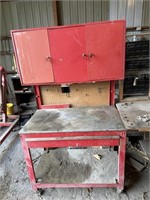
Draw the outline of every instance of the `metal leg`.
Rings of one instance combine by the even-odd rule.
[[[121,136],[120,137],[120,143],[119,150],[118,154],[119,152],[118,159],[118,185],[119,183],[118,188],[118,192],[121,192],[124,188],[124,180],[125,164],[125,160],[126,144],[126,132],[123,132]]]
[[[30,149],[29,149],[27,144],[24,138],[21,138],[22,145],[24,153],[26,163],[27,167],[28,173],[32,187],[34,190],[38,190],[37,189],[35,186],[36,183],[36,179],[33,165],[31,156]]]

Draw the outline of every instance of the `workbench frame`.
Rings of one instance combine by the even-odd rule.
[[[126,141],[126,131],[122,131],[118,130],[120,131],[109,131],[87,132],[69,132],[45,133],[41,133],[35,134],[37,133],[22,134],[20,135],[26,163],[29,176],[32,187],[34,190],[38,190],[44,188],[60,188],[85,187],[91,188],[96,187],[116,187],[120,193],[124,188],[124,177],[125,163]],[[60,148],[67,147],[71,147],[89,147],[96,146],[98,147],[102,146],[106,146],[111,147],[118,146],[118,178],[115,183],[96,183],[98,184],[93,183],[87,184],[89,183],[64,184],[44,183],[38,182],[37,178],[36,178],[30,149],[35,148],[54,148],[58,147]],[[108,138],[106,137],[109,136]],[[116,136],[118,137],[113,137]],[[98,139],[96,138],[99,137]]]

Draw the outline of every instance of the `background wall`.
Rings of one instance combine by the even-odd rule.
[[[0,55],[0,65],[4,66],[7,71],[12,70],[13,61],[12,54],[13,50],[12,47],[11,40],[4,36],[10,36],[10,30],[15,29],[35,27],[56,25],[73,24],[80,23],[113,19],[127,19],[127,27],[149,26],[150,22],[149,10],[150,2],[147,0],[85,0],[87,1],[79,0],[56,1],[46,0],[34,0],[30,1],[26,0],[13,0],[11,1],[0,1],[0,20],[1,24],[0,31],[0,36],[1,40],[0,45],[0,51],[4,51]]]

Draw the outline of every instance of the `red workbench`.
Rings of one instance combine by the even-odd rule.
[[[68,91],[64,92],[69,96],[71,93],[70,84],[94,83],[104,81],[110,81],[108,92],[109,93],[106,105],[114,105],[115,87],[115,80],[122,80],[124,76],[125,46],[125,20],[112,21],[89,23],[66,26],[50,27],[45,27],[32,29],[14,30],[11,32],[12,36],[17,66],[20,76],[22,85],[31,85],[35,86],[36,97],[39,110],[30,119],[20,132],[25,158],[31,183],[34,189],[52,187],[115,187],[123,191],[124,183],[125,150],[126,138],[126,131],[119,116],[118,112],[115,107],[111,106],[87,107],[87,103],[85,99],[84,108],[80,107],[65,108],[69,107],[68,103],[53,105],[43,105],[40,86],[50,85],[52,86],[59,85],[61,87],[67,86]],[[118,146],[118,163],[117,176],[112,169],[112,179],[108,181],[103,180],[99,170],[94,173],[93,165],[96,169],[101,166],[88,163],[92,173],[86,179],[74,182],[63,182],[59,179],[56,181],[44,182],[44,179],[38,177],[32,162],[31,151],[32,148],[67,148],[67,155],[72,157],[69,149],[73,147],[78,152],[80,148],[85,151],[89,151],[89,147],[99,147],[104,146],[111,147]],[[95,91],[103,92],[101,87],[97,88],[95,86]],[[93,173],[98,177],[97,181],[93,177]],[[89,157],[93,153],[84,153]],[[80,163],[85,159],[76,159]],[[54,110],[47,108],[55,108]],[[80,101],[79,97],[76,98]]]
[[[119,116],[119,114],[114,106],[103,106],[101,107],[90,107],[80,108],[46,109],[37,110],[20,132],[24,153],[30,179],[33,189],[41,188],[56,187],[116,187],[120,190],[123,190],[124,184],[124,178],[125,156],[126,136],[126,132],[123,124]],[[65,184],[60,182],[58,177],[58,182],[48,183],[44,183],[41,179],[39,183],[37,177],[36,177],[30,152],[30,149],[35,148],[56,148],[73,147],[77,148],[86,147],[93,147],[91,146],[97,147],[104,146],[111,147],[118,146],[118,164],[117,175],[107,182],[101,182],[101,174],[98,173],[95,175],[100,177],[96,180],[92,179],[92,174],[89,178],[89,182],[85,180],[84,182],[69,183]],[[92,167],[92,163],[89,165]]]

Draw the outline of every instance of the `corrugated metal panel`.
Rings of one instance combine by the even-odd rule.
[[[149,24],[149,1],[147,0],[114,0],[110,1],[110,18],[111,20],[120,19],[126,19],[126,26],[129,27],[133,27],[148,26]]]
[[[125,9],[127,9],[126,13],[127,13],[126,18],[127,22],[126,20],[126,26],[129,27],[133,27],[134,25],[134,1],[136,0],[129,0],[131,1],[128,0],[127,4],[127,8]]]
[[[127,4],[127,0],[123,0],[118,2],[118,6],[117,15],[118,19],[125,19],[126,17],[126,12]]]
[[[136,0],[135,3],[135,10],[134,21],[134,25],[135,27],[143,25],[142,24],[142,14],[143,0],[138,1]]]
[[[49,26],[54,25],[54,21],[53,10],[53,1],[25,1],[25,0],[16,3],[18,15],[19,25],[20,28],[27,28],[36,27]]]
[[[58,15],[59,25],[73,24],[89,22],[105,20],[108,20],[109,18],[109,1],[101,0],[98,1],[92,0],[91,1],[87,0],[86,1],[80,0],[72,1],[74,0],[70,0],[68,1],[60,1],[57,3],[58,7]]]
[[[83,23],[85,23],[86,19],[86,6],[85,1],[81,1],[79,5],[78,3],[78,22]]]
[[[101,13],[102,7],[102,2],[100,1],[95,1],[94,4],[94,20],[97,21],[101,21],[102,19],[102,11]],[[109,15],[108,14],[108,16],[109,16]]]
[[[143,3],[142,18],[142,26],[150,26],[150,8],[149,10],[150,6],[150,1],[148,0],[144,0]]]
[[[4,3],[2,3],[1,6],[1,29],[0,38],[1,36],[5,36],[9,35],[9,30],[12,29],[13,25],[13,20],[11,16],[10,10],[11,8],[8,2]],[[9,55],[1,55],[0,58],[0,64],[6,68],[6,70],[10,70],[11,69],[12,61],[12,57]],[[3,42],[2,44],[1,42],[1,49],[2,51],[5,47],[6,50],[8,50],[13,47],[12,46],[11,44],[4,41]],[[8,12],[8,16],[7,14]]]

